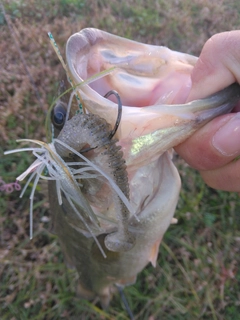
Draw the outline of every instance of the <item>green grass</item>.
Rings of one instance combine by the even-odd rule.
[[[4,1],[5,8],[14,26],[24,56],[41,96],[41,103],[38,102],[23,68],[9,31],[2,14],[0,19],[3,74],[0,85],[1,106],[0,111],[0,176],[7,183],[15,181],[16,177],[26,169],[32,161],[32,157],[26,153],[2,156],[4,150],[17,148],[16,138],[30,138],[45,139],[44,122],[46,112],[57,93],[58,82],[61,77],[61,67],[47,40],[46,32],[51,30],[63,53],[66,41],[71,34],[85,27],[91,26],[143,42],[168,46],[173,49],[198,55],[205,41],[214,33],[239,28],[240,7],[239,1],[199,0],[170,1],[136,0],[128,2],[99,0],[77,1],[66,0],[41,2],[33,0],[10,1]],[[240,307],[240,257],[240,206],[238,194],[217,191],[207,187],[197,172],[188,167],[183,161],[177,158],[176,162],[182,178],[183,185],[180,198],[175,216],[178,220],[178,224],[170,226],[161,245],[157,267],[147,266],[138,277],[136,284],[125,289],[125,293],[136,320],[161,319],[167,320],[186,319],[238,319]],[[51,234],[51,217],[47,201],[46,184],[41,184],[36,195],[34,211],[34,237],[31,242],[28,235],[29,189],[21,200],[18,191],[8,194],[0,192],[0,320],[50,319],[109,319],[126,320],[128,316],[118,294],[115,295],[108,310],[103,311],[97,301],[91,302],[78,299],[75,294],[76,272],[66,268],[56,235]]]

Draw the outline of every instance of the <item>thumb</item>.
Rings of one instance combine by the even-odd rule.
[[[220,33],[213,36],[205,43],[199,58],[193,70],[191,78],[192,78],[192,88],[188,97],[187,101],[190,101],[205,97],[222,89],[235,82],[240,83],[240,30],[236,30],[234,31]]]

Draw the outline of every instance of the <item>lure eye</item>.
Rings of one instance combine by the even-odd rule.
[[[55,113],[54,116],[54,121],[56,125],[62,125],[64,122],[64,114],[61,112],[59,111]]]
[[[51,119],[52,117],[52,122],[55,128],[60,129],[62,129],[64,125],[66,117],[66,110],[61,102],[54,107],[54,108],[52,112]]]

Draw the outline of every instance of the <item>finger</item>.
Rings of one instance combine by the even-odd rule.
[[[204,46],[192,74],[192,87],[187,101],[189,101],[205,97],[218,91],[226,87],[232,83],[236,82],[240,83],[240,70],[239,66],[240,56],[240,30],[226,32],[215,35],[208,40]]]
[[[240,192],[240,161],[238,160],[233,160],[232,162],[223,167],[219,168],[215,170],[207,171],[202,171],[200,172],[203,179],[209,186],[215,189],[217,189],[232,192]]]
[[[211,170],[223,167],[237,157],[240,153],[240,113],[233,114],[229,114],[221,116],[213,120],[200,129],[188,139],[186,141],[175,148],[176,152],[191,166],[199,170]]]

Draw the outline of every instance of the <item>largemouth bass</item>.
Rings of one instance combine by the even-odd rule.
[[[58,237],[68,265],[77,269],[79,276],[78,292],[81,297],[89,299],[99,296],[103,306],[107,306],[110,302],[113,284],[124,286],[134,283],[139,272],[150,262],[155,266],[157,259],[159,246],[165,232],[171,223],[177,203],[181,184],[179,174],[172,161],[172,148],[185,140],[196,130],[215,117],[224,113],[230,112],[240,97],[240,86],[235,84],[207,98],[184,104],[191,87],[191,73],[198,58],[193,56],[173,51],[165,47],[153,46],[135,42],[95,29],[85,29],[69,37],[66,48],[67,68],[75,86],[95,74],[113,67],[113,72],[89,84],[76,87],[86,114],[77,114],[68,119],[67,105],[62,104],[59,118],[59,106],[53,110],[53,123],[56,128],[57,139],[48,145],[38,142],[43,147],[34,153],[39,158],[19,179],[23,179],[27,174],[35,170],[37,180],[46,166],[49,172],[49,198],[54,230]],[[114,137],[111,135],[119,108],[119,102],[111,95],[111,100],[104,95],[111,90],[117,90],[123,104],[121,119]]]
[[[223,113],[229,112],[239,98],[240,93],[239,86],[236,84],[206,99],[178,105],[184,103],[191,87],[190,74],[198,58],[185,54],[172,51],[168,48],[142,44],[94,29],[85,29],[71,36],[67,43],[66,50],[67,64],[73,81],[77,84],[98,72],[113,67],[114,71],[105,77],[94,82],[87,86],[79,87],[79,93],[83,104],[90,113],[98,115],[106,120],[113,128],[117,112],[117,104],[104,98],[105,93],[113,89],[119,93],[123,104],[122,118],[116,134],[123,152],[123,157],[126,161],[130,194],[130,203],[137,218],[133,214],[127,222],[129,230],[135,235],[135,245],[127,252],[114,252],[107,249],[104,244],[104,239],[111,231],[111,223],[98,238],[101,242],[106,252],[106,259],[102,256],[91,237],[87,238],[70,225],[67,221],[69,206],[66,201],[65,207],[58,206],[53,182],[50,187],[50,201],[51,209],[54,219],[55,231],[59,236],[62,247],[70,264],[78,269],[79,277],[78,293],[85,298],[92,298],[96,295],[100,296],[102,303],[107,306],[111,295],[111,285],[115,283],[122,285],[131,284],[135,282],[137,274],[150,262],[155,266],[157,258],[159,245],[164,234],[172,220],[178,199],[180,187],[180,180],[179,175],[171,160],[171,148],[183,141],[206,122]],[[103,198],[108,207],[98,204],[99,198],[95,203],[95,209],[110,218],[117,217],[113,207],[112,194],[105,191]],[[71,138],[71,128],[68,126],[68,134]],[[92,206],[94,202],[92,197]]]

